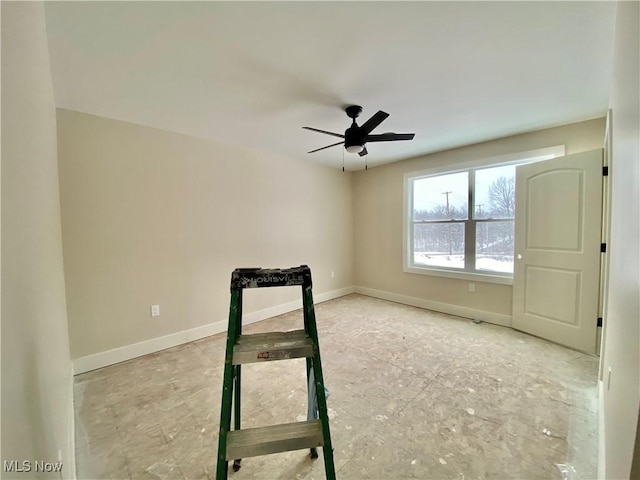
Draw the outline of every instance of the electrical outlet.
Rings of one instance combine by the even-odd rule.
[[[335,272],[333,271],[331,271],[331,278],[335,278]]]
[[[469,282],[468,287],[469,292],[475,292],[475,283],[470,283]]]
[[[160,315],[160,306],[158,305],[152,305],[151,308],[151,315],[152,317],[156,317]]]

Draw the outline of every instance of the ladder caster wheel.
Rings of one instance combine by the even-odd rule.
[[[310,451],[310,456],[313,460],[314,459],[318,458],[318,453],[316,448],[311,448]]]
[[[240,461],[241,463],[241,459],[236,459],[235,461],[234,459],[233,467],[232,467],[234,472],[236,472],[240,470],[241,466]]]

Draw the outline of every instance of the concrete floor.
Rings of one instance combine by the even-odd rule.
[[[330,390],[329,408],[336,469],[338,479],[380,479],[403,478],[440,479],[510,479],[597,478],[597,359],[512,330],[358,295],[350,295],[315,306],[326,387]],[[215,473],[225,335],[221,334],[75,377],[77,478],[147,479],[214,479]],[[243,426],[249,427],[306,420],[306,385],[304,359],[245,365],[243,369]],[[291,452],[244,459],[241,470],[228,476],[234,479],[324,479],[323,459],[310,460],[307,449]],[[300,310],[245,327],[245,333],[303,328]]]

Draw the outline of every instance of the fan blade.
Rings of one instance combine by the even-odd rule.
[[[399,134],[395,133],[385,133],[383,134],[368,135],[364,138],[366,142],[397,141],[402,140],[412,140],[416,134],[412,133]]]
[[[310,127],[301,127],[304,129],[326,134],[341,138],[344,138],[344,135],[342,134],[335,133],[322,130]]]
[[[360,130],[367,134],[368,134],[390,115],[385,112],[380,110],[370,118],[366,122],[360,126]]]
[[[344,142],[338,142],[334,144],[333,144],[323,147],[307,152],[309,153],[313,153],[328,148],[339,145],[344,144]]]
[[[361,157],[367,155],[368,153],[367,149],[366,148],[365,146],[361,152],[359,152],[359,154]]]

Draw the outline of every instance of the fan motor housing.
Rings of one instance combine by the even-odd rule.
[[[344,145],[345,143],[345,148],[352,146],[363,146],[365,142],[365,138],[366,134],[362,131],[360,127],[356,126],[352,126],[345,130],[345,140]]]

